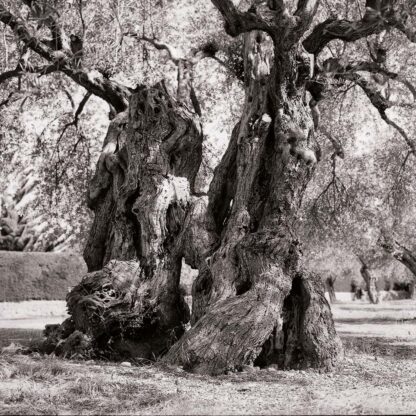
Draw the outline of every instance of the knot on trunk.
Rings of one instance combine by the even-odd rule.
[[[67,297],[67,302],[70,318],[60,325],[48,326],[45,330],[46,339],[41,347],[45,353],[54,351],[57,355],[71,356],[77,354],[90,357],[106,350],[112,357],[116,353],[119,357],[130,356],[151,359],[163,353],[183,334],[185,325],[189,320],[189,309],[178,291],[169,295],[174,297],[176,316],[170,314],[168,320],[166,316],[167,309],[165,294],[156,281],[146,279],[139,263],[132,261],[114,261],[108,263],[102,270],[87,274],[78,285],[74,287]]]

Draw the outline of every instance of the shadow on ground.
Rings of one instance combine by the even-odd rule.
[[[376,357],[388,357],[398,359],[416,359],[416,344],[412,343],[408,343],[408,341],[404,339],[387,339],[383,337],[379,337],[359,336],[355,333],[342,333],[341,338],[345,349],[357,353],[363,353],[373,355]]]
[[[8,328],[0,328],[0,349],[4,347],[8,346],[12,343],[17,344],[24,346],[29,346],[31,343],[42,340],[42,330],[38,329],[30,329]]]
[[[361,325],[366,324],[388,324],[395,323],[400,324],[405,322],[410,323],[416,323],[416,318],[407,318],[399,319],[392,317],[381,317],[379,318],[352,318],[336,319],[337,324],[338,323],[351,324]]]

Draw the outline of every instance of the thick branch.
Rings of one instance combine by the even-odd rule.
[[[312,22],[314,17],[316,14],[319,6],[320,0],[299,0],[297,8],[295,14],[300,20],[298,30],[300,29],[301,33],[302,33],[308,29]]]
[[[353,21],[333,19],[328,19],[315,27],[311,34],[307,37],[303,43],[306,50],[310,53],[319,54],[330,41],[337,39],[347,42],[352,42],[371,35],[379,33],[388,28],[394,28],[404,33],[411,42],[416,42],[416,33],[413,29],[406,26],[405,17],[400,14],[400,11],[395,11],[393,8],[395,2],[391,0],[382,0],[378,1],[370,0],[366,0],[366,11],[362,19],[357,21]]]
[[[107,102],[119,112],[124,111],[128,105],[128,99],[131,93],[130,89],[114,81],[107,79],[97,71],[92,71],[88,72],[74,68],[72,57],[61,51],[54,51],[45,44],[31,34],[23,22],[20,21],[6,9],[4,5],[0,2],[0,21],[12,29],[19,40],[23,42],[26,46],[48,61],[54,64],[56,68],[64,73],[93,94],[103,99]]]
[[[353,22],[346,20],[339,20],[329,19],[316,26],[308,37],[304,40],[303,45],[308,53],[318,55],[327,44],[333,40],[338,39],[348,42],[353,42],[360,39],[380,32],[385,29],[384,23],[377,18],[369,21],[363,20]]]
[[[274,28],[254,13],[248,12],[241,12],[236,8],[231,0],[212,0],[212,2],[222,15],[225,21],[225,31],[231,36],[235,37],[243,33],[255,30],[259,30],[264,31],[272,35],[274,34]]]
[[[399,261],[407,267],[412,273],[416,278],[416,256],[406,247],[399,242],[392,236],[384,234],[379,238],[378,243],[386,252],[392,255],[395,259]]]

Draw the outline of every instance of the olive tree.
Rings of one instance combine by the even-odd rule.
[[[373,56],[374,60],[356,62],[355,57],[331,60],[323,58],[330,42],[352,43],[391,30],[403,34],[412,43],[411,2],[366,0],[365,5],[357,4],[351,20],[328,14],[318,0],[279,1],[272,0],[236,5],[230,0],[211,0],[230,37],[243,37],[243,72],[245,96],[241,117],[233,130],[227,150],[216,169],[207,193],[199,192],[195,184],[202,157],[202,130],[193,85],[195,65],[204,58],[217,58],[217,48],[207,43],[189,53],[179,54],[167,43],[130,30],[126,35],[151,43],[158,49],[165,49],[178,71],[177,91],[173,95],[162,81],[152,86],[129,87],[101,72],[84,67],[78,38],[65,34],[61,16],[50,12],[43,15],[42,22],[51,31],[48,40],[34,36],[23,19],[16,17],[4,3],[0,2],[0,21],[7,25],[27,48],[43,59],[40,67],[21,62],[8,76],[14,76],[23,70],[41,73],[58,71],[109,103],[112,119],[88,194],[88,202],[95,215],[84,256],[90,272],[68,296],[68,307],[72,317],[67,326],[88,333],[99,348],[110,345],[138,357],[163,356],[165,362],[183,365],[186,370],[215,374],[253,363],[264,365],[275,363],[282,367],[305,367],[332,368],[342,351],[320,278],[304,268],[297,224],[303,196],[320,158],[315,136],[320,120],[318,107],[327,86],[326,78],[343,76],[360,86],[386,122],[392,122],[385,112],[390,103],[361,73],[386,73],[382,57]],[[200,272],[193,286],[193,303],[191,316],[179,287],[182,259]],[[44,2],[23,0],[35,14]],[[190,320],[192,327],[185,333],[185,324]]]

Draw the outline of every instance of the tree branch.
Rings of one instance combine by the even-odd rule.
[[[78,129],[78,125],[80,114],[81,116],[83,109],[84,111],[85,106],[92,94],[92,93],[88,92],[87,93],[83,98],[80,103],[76,111],[75,111],[73,120],[67,123],[64,127],[57,141],[58,146],[61,140],[68,128],[72,126]]]
[[[315,27],[310,35],[304,40],[303,45],[308,53],[318,55],[329,42],[333,40],[338,39],[348,42],[352,42],[371,35],[374,34],[379,33],[385,28],[383,23],[378,19],[367,21],[362,20],[354,22],[346,20],[340,20],[328,19]]]
[[[411,271],[414,276],[416,276],[416,257],[411,250],[406,247],[397,240],[394,235],[383,230],[377,242],[379,246],[383,248],[386,252],[393,256],[394,258],[402,263]]]
[[[385,111],[393,105],[380,94],[380,92],[365,79],[358,74],[354,73],[346,73],[339,76],[345,79],[353,81],[356,85],[360,86],[364,93],[366,94],[370,101],[377,110],[382,118],[387,124],[395,129],[404,139],[414,155],[416,155],[416,145],[414,141],[409,137],[402,127],[401,127],[388,117]]]
[[[366,11],[362,19],[357,21],[350,21],[343,19],[328,19],[315,27],[311,34],[304,40],[303,45],[308,52],[314,54],[319,54],[330,41],[337,39],[347,42],[352,42],[371,35],[379,33],[387,28],[395,28],[405,34],[411,42],[416,42],[416,32],[405,25],[405,17],[401,16],[399,11],[395,11],[393,7],[395,2],[392,0],[366,0]]]
[[[15,92],[13,91],[9,93],[7,98],[4,100],[0,102],[0,108],[4,106],[7,106],[9,103]]]
[[[131,93],[130,89],[114,81],[105,78],[102,74],[97,71],[91,71],[87,72],[73,67],[73,61],[72,56],[68,56],[64,51],[55,51],[50,48],[43,42],[31,35],[24,23],[20,21],[6,9],[2,2],[0,4],[0,22],[11,28],[20,41],[21,41],[29,48],[46,60],[53,63],[57,69],[64,73],[88,91],[106,101],[118,112],[124,111],[128,106],[128,99]]]
[[[183,59],[175,48],[170,45],[166,43],[160,42],[158,39],[154,38],[150,38],[146,36],[143,35],[141,36],[134,32],[129,31],[124,33],[123,36],[128,36],[136,39],[140,41],[145,41],[150,43],[158,50],[166,50],[168,53],[170,59],[177,65],[180,59]]]
[[[412,95],[414,100],[416,100],[416,89],[411,82],[402,77],[399,73],[393,72],[388,70],[378,63],[374,62],[363,61],[352,64],[347,65],[345,68],[346,71],[354,72],[361,71],[365,71],[365,72],[382,74],[383,75],[394,81],[401,83],[410,91]]]
[[[41,20],[40,24],[43,24],[48,27],[51,33],[52,37],[52,41],[50,41],[50,45],[53,50],[65,50],[70,52],[70,47],[68,38],[59,21],[55,16],[59,16],[58,11],[51,4],[43,2],[41,3],[37,0],[22,0],[22,2],[28,6],[36,16],[40,20]],[[47,16],[43,16],[44,13]]]
[[[175,47],[167,43],[161,41],[155,38],[150,38],[146,36],[140,35],[134,32],[129,31],[124,33],[123,36],[128,36],[136,39],[139,41],[144,41],[148,42],[158,50],[166,50],[168,53],[170,59],[175,65],[179,65],[179,60],[186,60],[194,65],[201,61],[202,59],[209,58],[215,59],[218,62],[224,64],[220,59],[216,58],[215,54],[219,50],[216,46],[210,44],[201,46],[201,47],[193,51],[190,55],[186,56],[182,56]]]
[[[300,20],[297,30],[303,33],[308,29],[312,22],[315,15],[316,15],[320,2],[320,0],[298,0],[297,10],[296,10],[295,14]]]
[[[235,37],[243,33],[255,30],[261,30],[273,36],[275,31],[274,26],[270,25],[263,19],[254,13],[248,12],[241,12],[236,8],[231,0],[212,0],[212,2],[222,15],[225,21],[225,30],[230,36]]]
[[[25,65],[19,64],[17,68],[13,70],[6,71],[0,75],[0,84],[5,81],[11,78],[22,76],[28,73],[35,74],[39,74],[40,76],[49,74],[58,70],[55,64],[34,67],[31,65]]]

